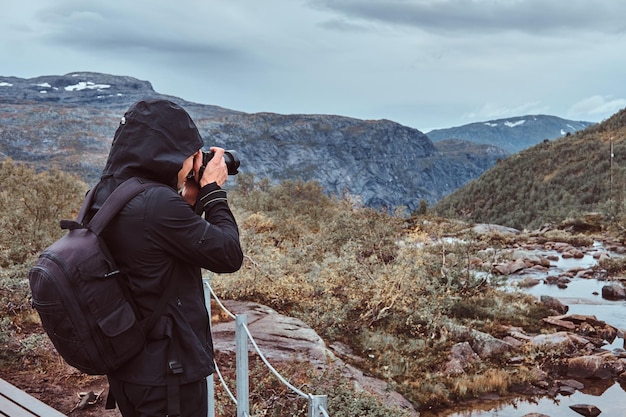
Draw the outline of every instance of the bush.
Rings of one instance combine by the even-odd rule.
[[[359,365],[367,372],[388,381],[415,403],[423,407],[448,403],[452,395],[460,395],[465,388],[435,372],[446,360],[452,341],[448,339],[446,327],[449,323],[464,323],[477,329],[500,331],[502,324],[539,327],[538,311],[532,298],[517,294],[507,294],[491,287],[486,277],[471,272],[470,260],[483,245],[476,241],[443,241],[433,244],[429,237],[443,236],[445,227],[459,232],[459,224],[441,225],[438,220],[414,217],[404,220],[384,212],[356,206],[350,201],[325,196],[317,184],[294,182],[272,185],[265,182],[254,184],[248,181],[242,193],[236,189],[231,192],[232,206],[239,221],[246,260],[242,269],[236,273],[214,278],[212,286],[221,297],[245,299],[268,305],[281,312],[301,319],[313,328],[328,342],[339,341],[348,345],[356,355],[366,360]],[[495,380],[499,390],[503,386],[497,375],[486,374],[486,380]],[[432,375],[432,384],[417,384],[428,374]],[[482,370],[469,380],[480,381]]]
[[[37,356],[43,335],[33,334],[20,341],[24,328],[37,319],[32,313],[29,300],[28,271],[41,250],[48,246],[64,233],[59,226],[59,220],[65,218],[74,218],[80,206],[87,186],[77,178],[55,170],[39,173],[26,165],[7,160],[0,164],[0,226],[2,232],[0,236],[0,302],[2,319],[1,332],[5,335],[0,340],[4,345],[19,346],[2,354],[2,360],[13,361],[18,356]]]
[[[39,173],[26,165],[7,160],[0,164],[0,210],[3,214],[0,218],[0,227],[3,231],[0,238],[0,266],[4,267],[21,264],[57,239],[64,233],[59,227],[59,219],[75,217],[88,186],[77,178],[56,170],[46,171]]]

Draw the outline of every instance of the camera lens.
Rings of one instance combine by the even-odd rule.
[[[224,157],[227,167],[229,175],[235,175],[238,173],[238,169],[240,165],[240,161],[237,154],[235,150],[226,150],[224,153]],[[211,150],[210,152],[203,152],[203,167],[207,165],[209,161],[213,158],[214,154]]]

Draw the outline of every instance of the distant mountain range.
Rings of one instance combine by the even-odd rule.
[[[543,115],[530,115],[468,124],[462,126],[435,130],[428,132],[427,136],[435,142],[450,139],[460,139],[482,144],[497,146],[509,153],[515,153],[535,145],[547,139],[552,140],[584,129],[593,124],[589,122],[568,120],[553,116]]]
[[[96,182],[104,165],[113,134],[124,111],[137,100],[152,98],[165,98],[180,104],[192,115],[207,145],[215,145],[237,150],[242,160],[241,172],[276,181],[289,179],[318,180],[330,194],[358,196],[366,206],[392,208],[405,205],[412,212],[423,200],[432,204],[480,175],[510,153],[493,144],[478,143],[451,136],[435,142],[418,130],[387,120],[363,120],[333,115],[286,115],[270,113],[249,114],[212,105],[203,105],[155,92],[150,83],[130,77],[86,72],[77,72],[59,76],[44,76],[28,79],[0,76],[0,111],[2,118],[0,129],[0,157],[60,168],[78,174],[91,184]],[[552,133],[538,131],[535,137],[548,138]],[[503,143],[519,141],[516,137],[503,137]],[[536,116],[547,119],[551,116]]]
[[[568,136],[538,144],[501,161],[478,178],[468,183],[442,199],[432,208],[436,213],[451,217],[460,217],[467,221],[494,223],[519,228],[536,228],[565,221],[574,230],[584,230],[599,227],[598,217],[603,216],[607,224],[618,227],[626,240],[623,224],[626,216],[626,108],[606,120]]]

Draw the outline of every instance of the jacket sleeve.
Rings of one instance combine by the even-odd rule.
[[[217,273],[231,273],[240,269],[243,261],[243,254],[240,243],[238,226],[228,205],[226,192],[214,183],[207,185],[200,190],[195,210],[172,190],[168,192],[160,188],[158,195],[151,199],[149,212],[155,217],[151,221],[154,238],[158,240],[163,249],[185,262],[204,268]],[[205,219],[198,215],[198,211],[205,213]]]

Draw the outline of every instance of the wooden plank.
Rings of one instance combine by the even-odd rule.
[[[30,412],[18,404],[12,401],[8,398],[0,394],[0,415],[10,417],[37,417],[36,415]]]
[[[12,417],[28,417],[32,416],[43,417],[65,417],[65,415],[42,402],[36,398],[0,378],[0,397],[2,402],[0,402],[0,411],[6,415]],[[7,414],[11,408],[17,414]],[[17,405],[22,410],[21,414],[17,413],[19,410],[15,408]]]

